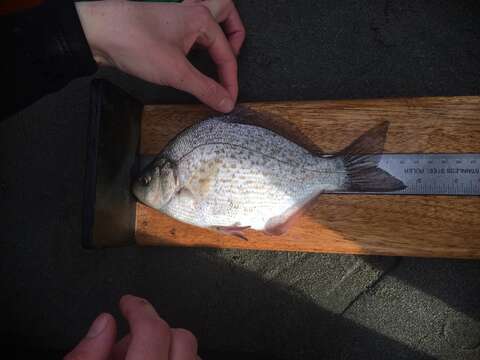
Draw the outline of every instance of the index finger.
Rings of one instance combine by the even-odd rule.
[[[201,3],[208,8],[217,22],[224,24],[224,29],[234,53],[238,55],[240,49],[245,39],[246,31],[239,14],[232,0],[206,0]]]
[[[120,310],[129,323],[131,336],[130,343],[127,354],[131,360],[168,360],[171,336],[169,325],[163,320],[159,316],[151,304],[147,301],[141,298],[130,295],[124,295],[120,301]]]
[[[235,103],[238,93],[237,62],[232,50],[223,32],[217,23],[211,19],[206,25],[205,31],[201,33],[197,40],[198,43],[206,47],[212,59],[217,66],[218,73],[220,82],[224,88],[228,91]]]

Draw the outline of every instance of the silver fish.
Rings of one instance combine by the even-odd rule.
[[[236,115],[226,115],[207,119],[185,130],[169,143],[133,184],[133,192],[141,202],[183,222],[243,237],[242,230],[249,228],[277,235],[284,233],[306,205],[322,193],[347,190],[366,191],[393,191],[405,188],[404,183],[377,167],[379,157],[373,155],[382,152],[388,127],[387,121],[374,127],[336,155],[324,156],[315,155],[304,148],[272,131],[262,127],[245,123]]]

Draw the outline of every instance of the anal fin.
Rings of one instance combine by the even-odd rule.
[[[283,214],[270,218],[267,222],[263,231],[265,234],[278,236],[283,234],[287,232],[292,226],[297,219],[303,214],[313,205],[320,194],[316,194],[313,196],[308,198],[300,203],[293,206],[285,211]]]

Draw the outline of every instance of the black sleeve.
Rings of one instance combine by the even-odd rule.
[[[0,121],[32,103],[48,93],[59,90],[74,78],[93,74],[97,68],[81,26],[73,1],[60,1],[48,1],[32,9],[18,13],[2,16],[0,28],[2,40],[2,85],[6,100],[0,108]]]

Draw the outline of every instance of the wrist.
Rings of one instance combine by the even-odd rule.
[[[101,38],[105,29],[101,29],[103,22],[108,20],[103,18],[105,15],[104,9],[102,9],[104,1],[99,2],[93,1],[95,2],[76,2],[75,5],[85,37],[86,38],[95,62],[100,65],[113,65],[112,59],[110,57],[102,44]]]

